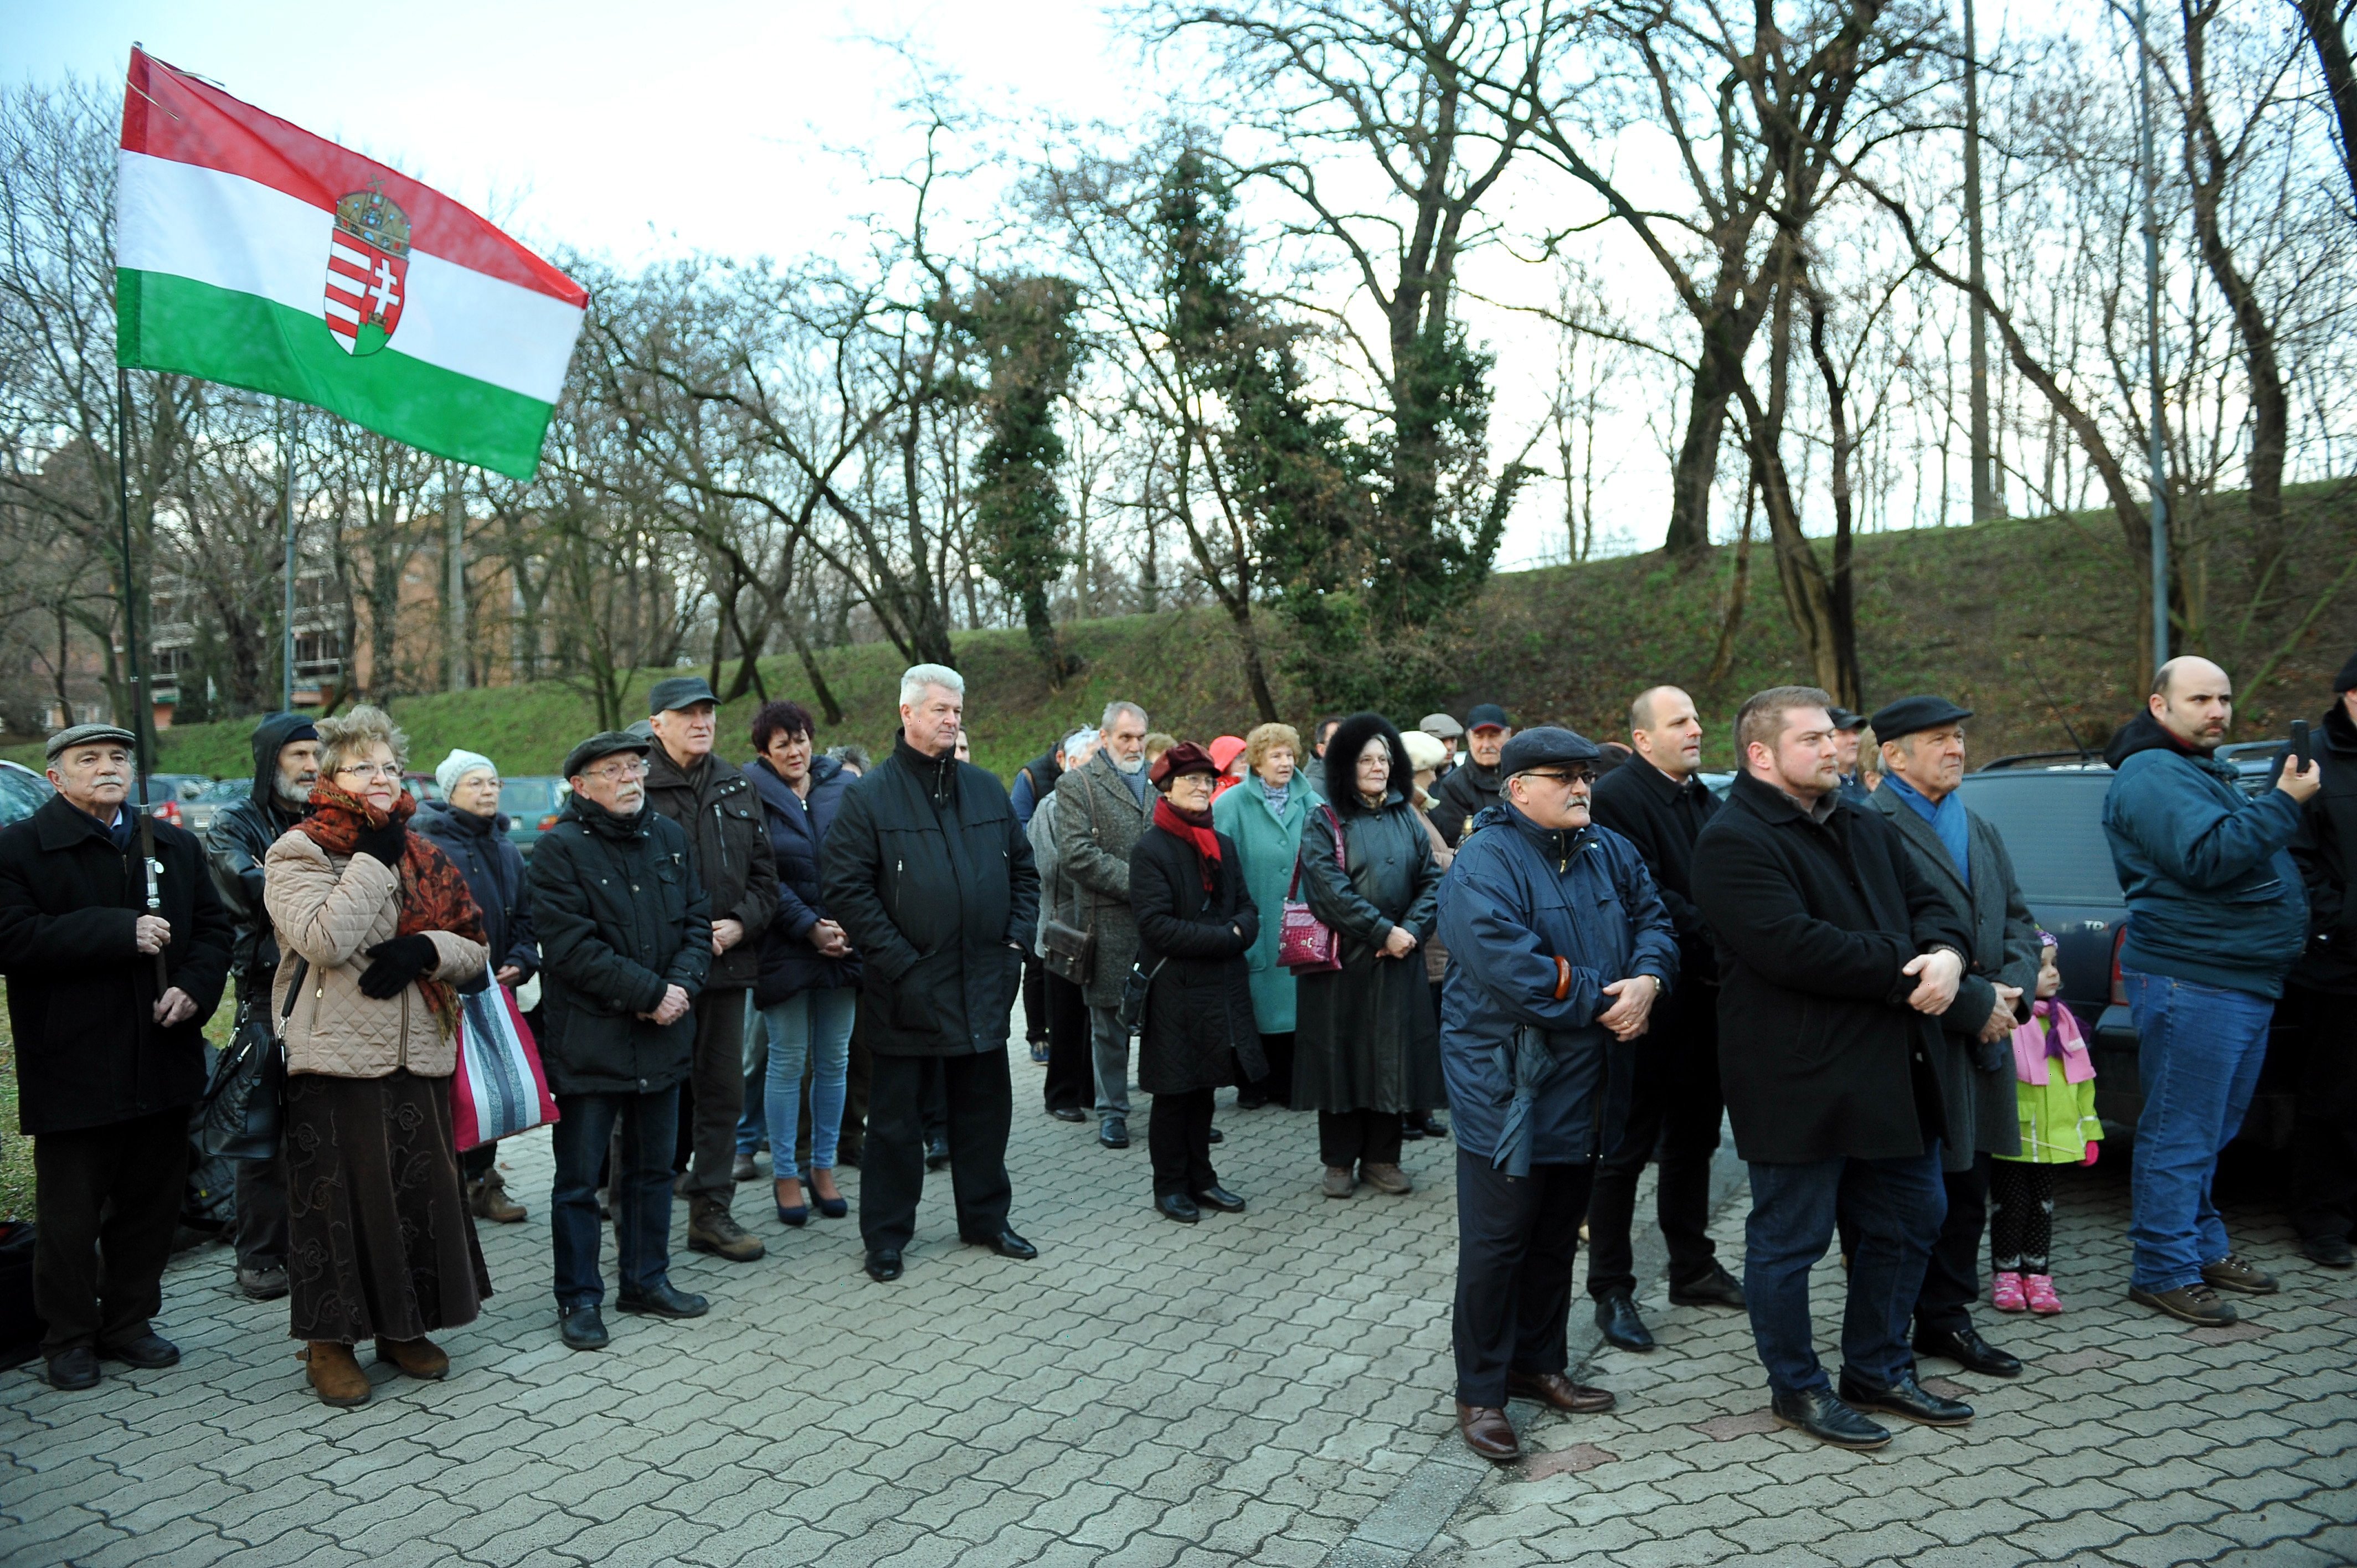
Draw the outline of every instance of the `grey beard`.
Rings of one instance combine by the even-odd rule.
[[[274,782],[274,795],[278,804],[291,811],[299,811],[307,805],[311,785],[298,785],[291,787],[281,778]]]
[[[1136,757],[1126,760],[1116,757],[1113,758],[1114,764],[1119,771],[1126,775],[1135,775],[1145,767],[1145,759],[1142,753]]]

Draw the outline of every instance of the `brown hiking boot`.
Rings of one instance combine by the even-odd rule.
[[[323,1403],[336,1407],[356,1406],[367,1402],[371,1391],[370,1381],[355,1358],[352,1346],[332,1341],[309,1341],[306,1354],[307,1378]]]
[[[2262,1271],[2238,1254],[2230,1254],[2225,1258],[2201,1265],[2203,1281],[2214,1289],[2247,1294],[2266,1294],[2277,1293],[2279,1286],[2276,1279]]]
[[[688,1239],[690,1249],[740,1262],[759,1260],[765,1255],[765,1244],[737,1225],[726,1207],[708,1197],[698,1197],[692,1203]]]
[[[1397,1164],[1362,1162],[1360,1166],[1360,1175],[1367,1183],[1381,1192],[1395,1196],[1408,1194],[1414,1190],[1412,1181]]]
[[[2128,1294],[2133,1302],[2158,1309],[2179,1320],[2204,1326],[2221,1326],[2237,1323],[2239,1316],[2234,1305],[2221,1299],[2208,1284],[2199,1283],[2157,1293],[2132,1287]]]
[[[407,1376],[425,1380],[439,1380],[447,1376],[449,1367],[448,1356],[429,1339],[422,1336],[414,1339],[400,1340],[380,1337],[376,1343],[377,1360],[392,1365]]]
[[[470,1205],[477,1218],[504,1224],[522,1222],[527,1217],[528,1209],[508,1197],[501,1173],[495,1167],[483,1176],[468,1183]]]

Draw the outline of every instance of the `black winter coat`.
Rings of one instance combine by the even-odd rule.
[[[1945,898],[1918,872],[1894,830],[1878,813],[1838,800],[1827,823],[1818,824],[1776,788],[1744,774],[1696,843],[1694,894],[1718,942],[1720,1074],[1740,1156],[1748,1162],[1803,1163],[1835,1157],[1882,1158],[1921,1155],[1944,1128],[1944,1110],[1932,1065],[1941,1045],[1939,1019],[1914,1012],[1906,1003],[1916,983],[1900,969],[1915,956],[1942,944],[1967,956],[1971,945]]]
[[[898,735],[890,756],[850,787],[822,848],[821,890],[825,904],[862,958],[862,983],[855,1036],[877,1055],[908,1056],[980,1054],[1006,1048],[1024,952],[1038,919],[1039,881],[1027,838],[1016,822],[1005,788],[993,774],[951,757],[928,757]]]
[[[736,918],[745,927],[744,940],[713,960],[705,983],[708,989],[749,988],[759,979],[763,939],[777,909],[777,873],[762,805],[746,774],[714,753],[691,770],[681,770],[658,742],[649,754],[645,785],[647,808],[683,829],[690,845],[690,863],[709,901],[710,919]]]
[[[304,811],[284,808],[276,795],[278,759],[288,735],[311,724],[307,715],[282,712],[261,720],[251,738],[254,773],[248,796],[220,810],[202,840],[217,894],[236,927],[230,973],[239,982],[242,1006],[244,994],[267,995],[280,959],[275,929],[264,907],[264,861],[271,846],[300,820]]]
[[[1501,779],[1498,769],[1476,764],[1469,758],[1438,781],[1433,792],[1434,807],[1430,817],[1448,845],[1454,848],[1460,843],[1471,822],[1481,811],[1500,802]],[[1396,787],[1400,781],[1395,776],[1392,782]]]
[[[2339,994],[2357,993],[2357,894],[2352,894],[2352,883],[2357,883],[2357,730],[2344,704],[2337,701],[2323,717],[2312,751],[2327,759],[2320,789],[2301,809],[2300,824],[2289,846],[2307,891],[2311,925],[2308,947],[2288,980],[2301,987]]]
[[[1217,834],[1222,859],[1211,868],[1214,888],[1205,893],[1200,858],[1192,843],[1158,827],[1150,827],[1133,848],[1130,860],[1131,900],[1140,940],[1137,966],[1154,976],[1139,1035],[1139,1086],[1148,1093],[1179,1093],[1235,1084],[1267,1075],[1253,1007],[1246,954],[1258,937],[1259,917],[1242,875],[1234,842]]]
[[[822,848],[854,776],[845,772],[839,759],[822,756],[812,758],[809,796],[801,798],[765,761],[757,759],[743,771],[761,800],[778,875],[778,912],[761,940],[760,969],[755,993],[756,1004],[769,1007],[803,991],[857,985],[861,971],[856,958],[833,959],[822,956],[807,940],[812,928],[829,916],[820,887]]]
[[[709,903],[693,871],[686,837],[675,823],[646,808],[632,819],[620,819],[576,794],[568,798],[555,825],[536,843],[527,875],[543,954],[543,1058],[553,1092],[642,1093],[662,1090],[688,1077],[696,1026],[693,1010],[667,1026],[639,1017],[659,1006],[667,986],[677,983],[693,999],[701,993],[711,963]]]
[[[1692,895],[1695,846],[1705,826],[1721,810],[1721,802],[1697,777],[1678,784],[1640,756],[1596,779],[1591,797],[1593,821],[1629,840],[1644,862],[1676,933],[1681,989],[1687,992],[1716,982],[1717,952],[1710,930]]]
[[[507,836],[508,819],[502,815],[486,818],[458,810],[443,800],[423,803],[412,820],[410,828],[442,850],[465,878],[484,922],[487,958],[482,972],[460,989],[468,993],[488,990],[500,968],[512,966],[521,971],[516,985],[529,980],[541,965],[533,918],[522,855]]]
[[[29,1136],[108,1125],[191,1104],[201,1095],[206,1075],[202,1032],[227,982],[232,935],[195,835],[159,821],[153,825],[162,916],[173,929],[165,954],[168,983],[188,994],[198,1009],[190,1019],[167,1031],[153,1021],[157,991],[153,958],[136,951],[135,921],[148,910],[136,836],[127,851],[116,849],[107,830],[60,795],[0,832],[0,974],[5,974],[20,1101],[20,1131]]]

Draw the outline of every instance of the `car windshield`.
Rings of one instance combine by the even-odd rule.
[[[554,811],[559,804],[555,779],[543,777],[523,777],[506,780],[502,789],[500,810],[511,819],[536,826],[540,818]]]
[[[0,768],[0,822],[15,821],[29,815],[43,804],[49,792],[45,783],[27,774]]]
[[[1965,804],[1996,828],[2012,860],[2025,899],[2030,903],[2117,904],[2122,896],[2100,817],[2112,774],[2105,772],[2001,772],[1967,775],[1961,787]]]

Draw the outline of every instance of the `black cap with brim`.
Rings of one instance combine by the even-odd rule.
[[[1468,732],[1485,727],[1512,728],[1511,723],[1502,707],[1493,703],[1476,704],[1466,716],[1465,726]]]
[[[651,750],[651,742],[622,731],[600,732],[579,744],[568,754],[563,766],[563,774],[567,779],[586,773],[590,766],[608,756],[628,753],[643,757]]]
[[[2357,654],[2352,654],[2347,662],[2341,667],[2335,679],[2333,690],[2336,694],[2357,689]]]
[[[707,681],[703,676],[678,676],[657,682],[650,691],[650,715],[689,707],[698,703],[717,703],[717,699]]]
[[[1856,712],[1836,703],[1827,710],[1832,723],[1832,727],[1836,731],[1853,731],[1864,728],[1867,721]]]
[[[1919,694],[1899,699],[1876,711],[1870,721],[1878,742],[1889,742],[1908,735],[1971,718],[1974,713],[1939,695]]]
[[[111,724],[93,723],[70,726],[56,733],[46,743],[45,757],[53,762],[66,750],[73,746],[114,742],[128,748],[136,746],[136,738],[130,731]]]
[[[1501,776],[1508,778],[1545,767],[1594,763],[1604,755],[1596,742],[1567,729],[1548,725],[1523,730],[1514,735],[1502,748],[1499,768]]]

